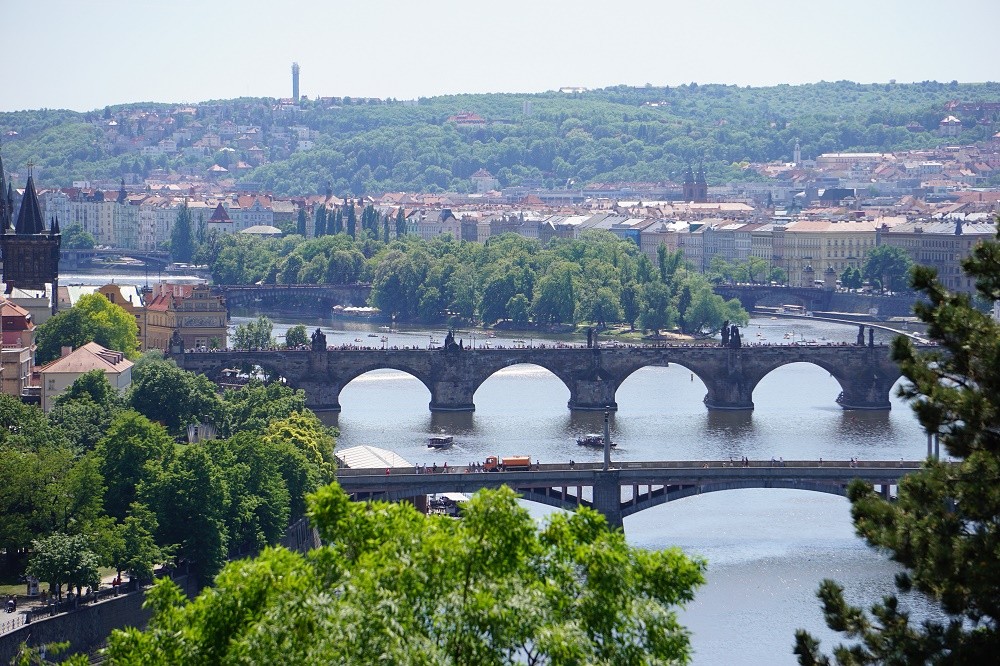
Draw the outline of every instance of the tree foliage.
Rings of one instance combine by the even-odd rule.
[[[327,545],[304,556],[277,549],[228,565],[210,590],[188,603],[170,581],[160,582],[150,595],[154,616],[146,633],[133,629],[114,633],[107,652],[114,663],[224,663],[252,660],[257,662],[367,664],[377,661],[398,664],[459,664],[574,663],[615,664],[685,663],[691,656],[687,633],[677,621],[675,608],[691,600],[695,588],[703,582],[704,564],[674,549],[647,551],[628,546],[621,531],[610,531],[600,515],[590,510],[555,516],[540,530],[509,489],[479,492],[467,505],[460,521],[421,514],[408,504],[352,503],[336,485],[323,488],[312,498],[311,516]]]
[[[82,295],[75,306],[52,317],[36,330],[37,362],[43,364],[60,357],[62,347],[78,348],[93,341],[106,348],[122,352],[131,359],[138,354],[138,327],[134,317],[117,304],[113,304],[101,293]]]
[[[892,354],[910,383],[902,385],[899,395],[910,399],[923,429],[939,437],[949,455],[958,458],[957,464],[928,460],[921,471],[900,481],[897,502],[886,502],[862,483],[851,485],[850,494],[855,529],[872,545],[885,549],[907,569],[895,580],[902,593],[914,589],[928,596],[942,610],[943,620],[932,616],[915,625],[895,596],[888,596],[868,614],[844,601],[841,588],[832,581],[825,581],[819,592],[828,626],[856,641],[853,645],[835,647],[834,658],[840,664],[924,663],[979,664],[992,662],[1000,649],[1000,559],[1000,382],[1000,324],[973,307],[969,294],[950,294],[936,278],[934,268],[916,267],[912,285],[928,299],[914,306],[918,317],[928,325],[927,335],[940,346],[920,350],[902,335],[894,341]],[[978,294],[992,303],[1000,298],[1000,242],[992,241],[977,246],[962,267],[976,282]],[[796,637],[796,650],[801,664],[828,664],[829,658],[819,653],[819,642],[801,630]]]

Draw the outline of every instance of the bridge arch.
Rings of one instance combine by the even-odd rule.
[[[648,489],[637,498],[623,503],[621,516],[626,517],[672,501],[704,494],[732,490],[759,489],[783,489],[816,492],[846,497],[848,484],[791,479],[752,479],[732,480],[695,484],[687,484],[675,486],[663,486],[653,489]]]
[[[340,412],[340,397],[342,392],[353,382],[363,376],[373,372],[390,370],[403,373],[419,382],[430,393],[432,405],[435,397],[435,386],[426,376],[424,372],[408,364],[395,361],[387,362],[373,362],[351,368],[345,374],[338,376],[336,381],[330,383],[330,394],[336,405],[336,410]]]
[[[540,370],[545,372],[545,377],[533,377],[531,381],[545,382],[553,378],[558,381],[561,388],[567,392],[571,392],[570,384],[565,377],[551,367],[534,361],[518,359],[505,359],[505,362],[489,369],[473,380],[472,394],[474,398],[479,392],[490,380],[499,381],[498,374],[515,368]]]

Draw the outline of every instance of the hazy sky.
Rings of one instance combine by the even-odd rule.
[[[1000,15],[999,0],[840,0],[831,3],[812,0],[501,0],[489,2],[438,0],[164,0],[1,0],[0,5],[0,51],[3,55],[0,110],[67,108],[83,111],[131,101],[190,102],[246,96],[291,97],[291,62],[301,65],[300,87],[302,95],[412,98],[462,92],[538,92],[566,86],[673,85],[690,82],[762,85],[848,79],[861,82],[959,81],[981,82],[1000,78],[994,46]]]

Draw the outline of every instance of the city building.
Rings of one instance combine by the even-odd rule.
[[[131,370],[134,364],[120,352],[107,349],[92,341],[75,350],[68,347],[63,348],[63,356],[43,366],[38,370],[41,381],[41,402],[43,411],[50,412],[57,397],[64,392],[82,375],[93,370],[101,370],[114,388],[123,394],[131,383]]]
[[[2,331],[2,348],[0,352],[1,377],[0,392],[20,399],[27,394],[34,368],[35,343],[34,342],[35,326],[28,311],[7,300],[2,300],[0,304],[0,331]]]
[[[224,297],[206,284],[179,284],[161,283],[154,286],[147,298],[146,311],[145,344],[147,349],[169,350],[171,339],[175,331],[179,334],[186,348],[198,348],[225,347],[227,342],[227,311]]]

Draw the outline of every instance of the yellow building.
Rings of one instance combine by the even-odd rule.
[[[226,347],[228,318],[224,297],[208,285],[200,284],[172,284],[162,283],[153,287],[146,304],[146,319],[145,334],[147,349],[169,350],[171,338],[176,330],[184,342],[185,348],[214,347]]]

